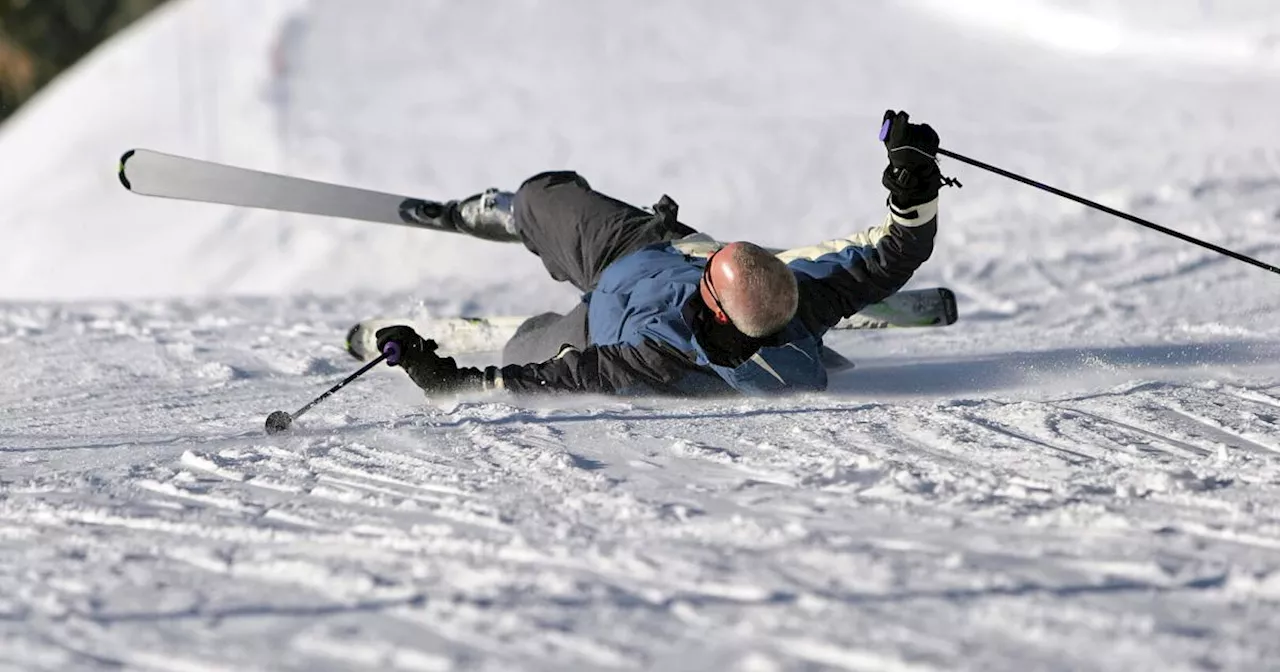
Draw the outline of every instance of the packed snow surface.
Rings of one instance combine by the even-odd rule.
[[[577,299],[522,248],[393,227],[141,198],[124,192],[111,169],[120,152],[135,146],[412,195],[455,198],[552,168],[576,168],[601,190],[643,205],[671,193],[687,222],[714,235],[785,247],[850,233],[879,221],[884,150],[874,138],[884,108],[904,108],[938,128],[946,146],[1277,264],[1280,260],[1280,11],[1271,0],[734,2],[178,0],[103,47],[0,129],[0,609],[0,668],[236,670],[661,669],[668,670],[1269,669],[1280,653],[1280,277],[954,162],[942,166],[966,186],[945,191],[938,248],[911,286],[949,285],[960,296],[961,322],[945,329],[841,333],[829,342],[858,364],[834,377],[829,393],[767,400],[474,397],[425,401],[400,371],[379,367],[271,438],[261,428],[270,410],[294,410],[355,369],[341,342],[353,321],[374,315],[497,314],[567,308]]]

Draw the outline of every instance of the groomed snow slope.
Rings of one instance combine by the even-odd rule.
[[[633,2],[508,2],[179,0],[97,52],[1,129],[0,133],[0,582],[0,665],[23,669],[1119,669],[1267,669],[1280,645],[1280,278],[948,161],[967,187],[948,191],[937,252],[912,284],[947,284],[961,296],[962,322],[947,330],[839,335],[832,343],[859,363],[824,394],[777,400],[467,399],[426,404],[399,372],[381,369],[327,401],[278,438],[259,432],[269,410],[294,409],[354,368],[339,344],[352,320],[375,314],[533,311],[567,307],[575,292],[550,282],[522,248],[378,226],[135,198],[115,183],[114,159],[132,145],[427,197],[463,195],[550,168],[577,168],[603,190],[643,204],[672,193],[687,221],[719,236],[786,246],[860,229],[881,216],[883,151],[873,137],[884,108],[902,107],[939,128],[947,146],[1280,264],[1279,12],[1268,2]]]

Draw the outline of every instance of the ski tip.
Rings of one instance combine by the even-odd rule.
[[[958,321],[958,309],[956,297],[952,290],[945,288],[938,288],[938,291],[944,303],[945,313],[944,325],[951,325]]]
[[[132,191],[132,186],[126,174],[126,165],[129,159],[135,154],[136,150],[130,149],[121,156],[118,166],[118,177],[122,185],[127,189]]]

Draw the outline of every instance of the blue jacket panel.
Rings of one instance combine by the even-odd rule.
[[[762,348],[755,357],[735,368],[714,365],[709,360],[685,316],[685,306],[697,291],[707,260],[686,255],[669,242],[650,246],[618,260],[605,270],[596,289],[584,298],[589,304],[588,316],[591,344],[598,346],[618,344],[638,345],[648,340],[659,341],[687,354],[700,366],[714,371],[721,380],[714,383],[704,380],[697,381],[698,391],[709,392],[735,390],[758,394],[826,389],[826,373],[820,362],[821,339],[796,319],[786,328],[786,346]],[[834,271],[844,253],[831,255],[820,264],[809,263],[809,271],[824,274]]]

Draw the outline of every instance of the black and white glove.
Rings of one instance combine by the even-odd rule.
[[[936,157],[940,142],[937,133],[927,124],[910,124],[908,113],[889,110],[885,113],[879,137],[887,148],[889,163],[883,174],[882,183],[891,192],[892,204],[900,208],[908,208],[926,203],[936,198],[944,181],[937,164]]]
[[[407,325],[396,325],[377,330],[376,335],[378,352],[386,352],[388,344],[394,343],[393,356],[388,357],[388,365],[402,367],[413,381],[428,394],[447,394],[479,391],[493,385],[486,385],[486,372],[473,367],[459,368],[452,357],[440,357],[436,353],[438,346],[434,340],[424,339]]]

